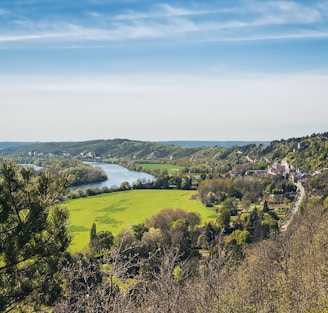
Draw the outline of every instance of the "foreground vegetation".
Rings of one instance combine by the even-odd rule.
[[[67,231],[67,224],[68,214],[67,210],[58,204],[67,192],[69,181],[66,177],[55,178],[48,172],[42,171],[38,176],[32,168],[18,168],[14,163],[6,162],[1,166],[0,177],[0,299],[0,311],[8,312],[21,306],[29,305],[33,299],[39,303],[52,304],[60,294],[60,287],[63,282],[62,277],[58,271],[58,266],[70,242],[70,237]]]
[[[213,228],[209,228],[203,234],[213,235],[212,240],[207,247],[208,254],[201,256],[192,249],[197,246],[194,235],[199,221],[196,216],[192,216],[193,223],[189,223],[191,216],[178,210],[167,210],[160,212],[147,223],[136,225],[131,232],[123,232],[110,242],[111,250],[97,250],[96,258],[79,256],[70,257],[69,264],[63,267],[68,281],[67,290],[70,297],[63,297],[56,305],[54,312],[139,312],[173,312],[177,313],[202,312],[235,312],[248,313],[252,312],[265,313],[275,312],[316,313],[325,313],[328,306],[328,281],[327,277],[328,259],[327,241],[328,237],[327,225],[328,219],[327,207],[328,201],[326,191],[328,187],[327,175],[324,173],[312,179],[309,186],[312,195],[303,202],[302,208],[287,231],[249,244],[243,244],[241,238],[226,236],[218,224],[218,232],[213,233]],[[244,232],[246,226],[242,225],[240,232]],[[93,247],[92,240],[89,245]]]

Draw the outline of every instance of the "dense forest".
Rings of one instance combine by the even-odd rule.
[[[78,175],[74,170],[65,171],[65,158],[45,158],[45,149],[39,165],[48,168],[41,171],[19,167],[10,161],[1,162],[0,174],[0,311],[9,312],[43,311],[56,313],[77,312],[152,312],[164,313],[215,312],[269,313],[274,312],[326,313],[328,305],[328,229],[328,171],[323,170],[327,167],[327,134],[315,134],[304,138],[276,141],[267,146],[250,145],[243,147],[221,148],[217,147],[194,149],[182,148],[180,158],[170,158],[166,160],[184,166],[183,175],[189,175],[199,169],[198,194],[203,203],[219,213],[217,220],[201,224],[199,215],[178,209],[166,208],[142,223],[137,224],[115,236],[109,231],[98,231],[96,223],[91,226],[88,249],[78,254],[69,253],[68,248],[71,238],[67,230],[68,222],[68,213],[61,203],[68,195],[68,188],[71,184],[71,176]],[[292,181],[288,175],[263,176],[259,174],[247,175],[247,171],[260,170],[283,159],[287,160],[295,170],[302,168],[301,173],[308,172],[302,181],[306,194],[287,229],[281,229],[279,214],[269,200],[273,196],[280,206],[292,204],[296,196],[296,181]],[[131,154],[121,152],[125,161],[136,167],[141,163],[134,150]],[[73,157],[67,157],[67,164],[78,166]],[[174,179],[164,172],[158,178]],[[163,145],[162,149],[181,149]],[[160,185],[151,187],[166,188],[162,181]],[[23,150],[15,150],[22,157]]]

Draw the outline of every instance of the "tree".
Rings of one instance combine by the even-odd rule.
[[[204,228],[204,233],[199,236],[198,240],[198,244],[201,248],[206,249],[208,249],[214,246],[215,244],[215,240],[217,236],[220,232],[220,229],[218,225],[212,221],[211,221],[207,223]]]
[[[90,232],[90,238],[89,247],[91,251],[89,251],[93,254],[98,253],[100,253],[104,250],[109,250],[112,246],[114,242],[114,238],[113,234],[109,231],[103,231],[97,232],[96,229],[96,223],[93,223]]]
[[[268,203],[265,199],[263,206],[263,210],[261,210],[265,213],[268,213],[269,212],[269,208]]]
[[[222,230],[224,233],[228,231],[230,227],[231,215],[231,210],[226,208],[222,208],[224,209],[221,209],[220,214],[217,220],[217,222],[219,226]]]
[[[99,231],[101,232],[97,233],[98,244],[97,249],[98,247],[98,251],[105,250],[109,250],[112,246],[114,242],[114,238],[113,234],[109,231]]]
[[[132,226],[133,234],[135,235],[136,239],[140,241],[142,238],[143,234],[149,231],[149,228],[143,223],[139,223],[141,224],[134,225]]]
[[[96,224],[97,223],[93,223],[90,231],[90,245],[93,245],[96,239],[97,239]]]
[[[65,194],[69,185],[68,177],[55,178],[47,171],[36,172],[32,169],[20,168],[11,161],[5,161],[0,168],[0,312],[8,312],[15,308],[22,307],[30,302],[52,304],[60,293],[62,283],[60,274],[58,272],[58,265],[71,240],[67,230],[68,211],[59,205],[59,202]]]
[[[257,208],[254,208],[250,213],[250,214],[245,217],[244,222],[244,228],[251,234],[253,242],[254,241],[263,239],[263,237],[261,223],[263,220],[263,213],[262,215],[258,212]]]
[[[181,183],[181,184],[180,188],[185,190],[190,189],[191,185],[190,179],[186,178],[184,178]]]

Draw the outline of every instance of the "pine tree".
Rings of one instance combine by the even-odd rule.
[[[263,206],[263,211],[264,213],[268,213],[269,212],[269,208],[268,203],[265,199]]]
[[[58,204],[67,190],[69,183],[68,179],[63,177],[56,179],[45,170],[37,172],[30,168],[21,168],[10,161],[6,161],[0,167],[0,312],[7,312],[30,304],[41,303],[50,304],[54,302],[60,293],[61,277],[58,270],[58,266],[62,256],[71,241],[67,231],[68,211]]]

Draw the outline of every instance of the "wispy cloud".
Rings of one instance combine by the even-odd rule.
[[[321,11],[317,6],[309,7],[293,1],[270,1],[268,2],[254,2],[250,4],[248,8],[250,13],[258,13],[258,18],[263,20],[263,24],[292,24],[297,23],[301,24],[314,23],[319,21],[324,17]]]
[[[153,6],[150,10],[146,12],[128,11],[124,13],[113,16],[113,20],[128,20],[151,19],[157,19],[173,17],[191,16],[215,14],[229,12],[231,12],[231,9],[222,9],[200,10],[196,10],[185,8],[179,7],[175,7],[169,4],[161,3],[163,4],[158,4]]]
[[[9,21],[0,33],[0,43],[35,41],[62,42],[72,41],[76,42],[101,41],[111,41],[109,42],[132,40],[166,39],[175,38],[197,41],[234,41],[257,40],[274,40],[286,38],[292,39],[309,38],[326,38],[328,30],[328,1],[320,2],[314,5],[305,5],[295,1],[248,1],[241,3],[237,6],[229,6],[223,7],[212,3],[210,8],[201,5],[193,6],[176,6],[166,3],[156,4],[144,9],[124,11],[114,14],[90,10],[87,19],[79,18],[62,17],[54,22],[49,22],[55,18],[40,17],[32,19],[23,16]],[[0,9],[0,15],[5,13],[4,9]]]

